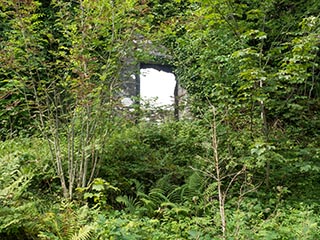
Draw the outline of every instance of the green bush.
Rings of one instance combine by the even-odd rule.
[[[14,139],[1,142],[0,147],[0,233],[1,239],[30,239],[37,234],[37,223],[39,216],[44,199],[40,199],[50,192],[51,182],[47,185],[46,181],[50,181],[54,177],[51,165],[48,160],[48,149],[46,144],[40,139]]]
[[[107,218],[101,216],[98,223],[97,232],[97,239],[129,239],[133,240],[138,239],[152,239],[156,240],[167,239],[178,240],[193,239],[213,239],[215,231],[212,227],[211,222],[209,218],[200,218],[178,217],[176,219],[170,218],[164,218],[160,220],[159,219],[144,217],[140,218],[134,215],[116,211]]]
[[[294,207],[285,205],[285,203],[279,204],[274,208],[262,205],[258,199],[252,199],[243,203],[248,209],[237,210],[233,209],[229,209],[229,233],[230,239],[306,239],[319,239],[320,234],[319,221],[319,216],[309,207],[304,204],[300,204],[300,206]]]
[[[171,122],[159,124],[148,122],[144,122],[137,125],[126,128],[121,131],[114,134],[109,141],[105,150],[102,169],[100,176],[127,193],[131,189],[130,179],[136,179],[149,189],[152,186],[161,178],[168,174],[172,177],[172,184],[182,185],[185,180],[192,172],[190,166],[197,165],[196,156],[204,154],[204,150],[200,143],[199,143],[204,136],[204,130],[200,127],[190,122]]]

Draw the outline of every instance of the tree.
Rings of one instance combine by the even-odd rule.
[[[317,83],[319,68],[317,58],[318,54],[319,18],[314,15],[320,6],[316,1],[311,1],[304,5],[300,2],[283,1],[279,3],[272,1],[240,1],[209,0],[205,1],[192,1],[190,6],[191,10],[184,13],[183,18],[170,17],[170,21],[176,20],[180,24],[163,26],[159,30],[159,37],[174,57],[172,62],[176,69],[176,75],[183,87],[187,89],[191,102],[191,109],[197,118],[212,119],[210,109],[212,105],[217,108],[216,119],[221,125],[220,146],[222,158],[228,155],[225,167],[230,172],[241,169],[242,164],[246,165],[247,173],[252,177],[254,185],[258,185],[269,191],[279,185],[294,187],[292,180],[301,176],[301,165],[312,177],[318,167],[317,161],[318,157],[311,154],[318,151],[319,136],[315,133],[315,129],[319,129],[319,87]],[[303,185],[311,187],[310,182],[303,180]],[[183,26],[184,31],[177,31],[176,26]],[[288,181],[283,181],[283,174],[287,177]]]
[[[61,184],[64,197],[72,198],[75,187],[86,187],[95,177],[99,167],[99,157],[111,131],[121,122],[115,119],[120,116],[116,111],[120,94],[121,61],[131,48],[132,42],[133,27],[137,21],[130,13],[131,9],[135,7],[136,1],[72,1],[68,2],[54,1],[42,4],[38,1],[18,2],[8,0],[2,3],[3,15],[6,28],[3,34],[2,42],[4,54],[2,64],[2,72],[6,80],[3,87],[9,94],[13,92],[22,99],[27,111],[27,117],[36,121],[36,125],[51,147],[51,152]]]

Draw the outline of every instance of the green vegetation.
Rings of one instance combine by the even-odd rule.
[[[320,84],[319,50],[320,44],[320,2],[315,0],[306,1],[206,0],[96,0],[61,1],[57,0],[1,0],[0,6],[0,239],[41,239],[52,240],[73,239],[320,239],[320,174]],[[188,92],[188,107],[192,117],[175,121],[165,117],[163,111],[158,112],[162,120],[153,122],[145,120],[149,113],[138,106],[129,109],[121,103],[124,72],[132,60],[171,64],[180,83]],[[153,49],[159,48],[171,57],[152,56]],[[155,119],[158,109],[152,109]],[[149,40],[153,45],[150,51]]]

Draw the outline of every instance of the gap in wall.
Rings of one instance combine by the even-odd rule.
[[[173,109],[174,101],[174,92],[176,84],[175,74],[167,72],[158,70],[154,68],[141,68],[140,71],[140,95],[142,102],[148,102],[151,107],[169,107]]]

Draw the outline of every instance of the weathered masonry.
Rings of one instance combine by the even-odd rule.
[[[147,57],[142,61],[138,60],[131,54],[127,58],[123,60],[125,65],[122,72],[122,82],[123,86],[122,101],[125,106],[130,107],[131,103],[142,104],[140,97],[141,95],[141,89],[143,88],[141,80],[141,72],[145,69],[152,69],[167,73],[171,73],[174,74],[174,70],[172,66],[167,63],[170,56],[165,55],[163,51],[156,51],[150,47],[151,42],[146,42],[143,46],[144,51],[147,51]],[[182,118],[186,111],[186,91],[180,87],[179,82],[175,75],[175,84],[174,89],[168,89],[162,90],[158,89],[155,91],[170,91],[170,95],[172,94],[173,101],[171,107],[166,109],[166,114],[171,115],[176,119]],[[138,51],[142,49],[137,47]]]

